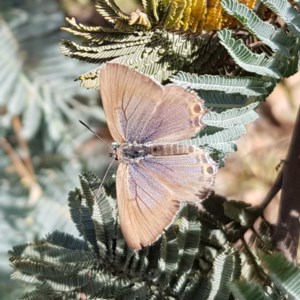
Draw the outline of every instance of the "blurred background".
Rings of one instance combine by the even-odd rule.
[[[81,88],[79,82],[75,80],[79,75],[96,67],[65,57],[59,51],[59,41],[70,36],[59,29],[65,25],[64,16],[73,16],[80,22],[89,25],[102,25],[106,23],[94,9],[94,0],[68,0],[52,1],[30,0],[0,0],[0,153],[0,299],[16,299],[26,288],[8,278],[12,271],[9,264],[7,251],[15,245],[35,240],[54,230],[64,231],[78,235],[70,219],[67,203],[68,192],[78,185],[78,174],[83,171],[93,171],[101,177],[110,161],[107,148],[77,121],[82,120],[96,130],[107,142],[111,141],[99,99],[98,91]],[[257,204],[262,201],[277,175],[281,162],[285,158],[300,101],[300,73],[282,81],[259,109],[260,118],[247,127],[247,133],[238,142],[238,151],[227,158],[226,166],[219,171],[215,191],[230,199],[241,200],[253,204]],[[268,219],[272,222],[276,221],[279,194],[266,213]],[[133,1],[120,1],[116,1],[123,9],[129,12],[136,6]]]

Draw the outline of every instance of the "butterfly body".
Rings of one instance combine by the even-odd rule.
[[[138,144],[137,142],[132,142],[134,143],[123,143],[115,150],[116,158],[119,162],[124,163],[128,163],[139,162],[140,160],[145,158],[150,152],[148,147],[142,144]]]
[[[100,72],[100,91],[108,126],[112,136],[117,145],[114,156],[119,162],[116,179],[118,210],[121,230],[128,246],[133,249],[138,249],[149,245],[159,238],[166,228],[171,225],[180,207],[180,202],[198,202],[204,199],[209,195],[217,170],[217,165],[204,150],[192,145],[186,145],[180,141],[188,140],[198,133],[204,126],[202,119],[207,110],[203,107],[203,101],[195,93],[190,92],[179,86],[169,85],[164,86],[152,79],[123,65],[112,63],[108,63]]]
[[[155,156],[163,156],[182,155],[186,155],[190,153],[194,153],[197,149],[194,145],[187,145],[175,143],[165,144],[140,144],[136,142],[132,143],[124,143],[119,145],[115,151],[115,156],[118,161],[122,163],[131,163],[135,162],[136,163],[148,157]],[[202,160],[207,162],[206,158],[203,157]]]

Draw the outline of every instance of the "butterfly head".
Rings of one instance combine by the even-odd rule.
[[[121,145],[116,142],[112,142],[111,145],[113,149],[113,150],[117,150],[117,148],[121,147],[119,146]]]
[[[114,157],[116,161],[117,160],[119,159],[118,156],[118,149],[120,146],[121,145],[116,142],[112,142],[111,145],[111,147],[113,151],[114,152],[110,152],[109,155],[110,157]]]

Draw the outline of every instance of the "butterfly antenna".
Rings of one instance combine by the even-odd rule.
[[[107,176],[109,171],[112,166],[114,161],[115,161],[115,157],[110,163],[104,175],[100,185],[96,193],[95,198],[98,198],[100,194],[103,187],[104,182]]]
[[[85,123],[83,121],[79,120],[80,123],[84,126],[90,131],[100,140],[105,144],[112,150],[114,151],[113,147],[105,141],[93,130]]]

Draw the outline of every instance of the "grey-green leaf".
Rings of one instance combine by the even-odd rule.
[[[280,71],[281,65],[280,59],[274,57],[268,58],[263,53],[259,54],[254,53],[249,50],[246,46],[241,39],[237,40],[233,39],[231,31],[227,29],[224,29],[220,31],[219,30],[218,34],[221,44],[226,48],[228,52],[236,63],[242,68],[247,71],[265,76],[267,76],[278,79],[282,76]]]

